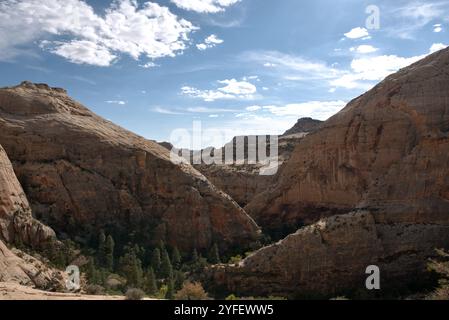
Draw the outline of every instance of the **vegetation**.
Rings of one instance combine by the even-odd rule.
[[[132,289],[128,289],[126,293],[126,299],[129,300],[141,300],[145,297],[145,293],[141,289],[131,288]]]
[[[437,250],[438,256],[439,254],[439,259],[435,259],[431,260],[428,266],[430,271],[434,272],[440,276],[439,285],[428,297],[428,299],[433,300],[449,300],[449,253],[443,250]]]
[[[205,300],[209,299],[207,294],[204,289],[200,283],[185,282],[181,290],[180,290],[174,295],[175,300]]]

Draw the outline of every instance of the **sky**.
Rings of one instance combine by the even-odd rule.
[[[303,0],[114,0],[0,0],[0,87],[16,85],[25,80],[66,88],[71,96],[105,118],[148,139],[173,142],[179,147],[191,147],[190,142],[177,139],[174,133],[177,129],[191,130],[199,124],[206,133],[201,146],[219,146],[235,135],[254,134],[279,134],[290,128],[301,116],[325,120],[340,110],[349,101],[368,90],[388,75],[448,45],[449,15],[449,0],[406,1],[402,0]]]

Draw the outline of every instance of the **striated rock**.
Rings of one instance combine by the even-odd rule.
[[[313,225],[303,228],[278,243],[262,249],[250,256],[237,266],[217,266],[208,272],[213,275],[206,281],[211,291],[227,291],[243,296],[286,296],[291,298],[320,297],[334,297],[352,292],[350,291],[366,292],[365,282],[367,277],[366,268],[371,265],[377,265],[381,271],[381,289],[397,288],[397,284],[403,285],[417,280],[416,276],[426,271],[427,258],[434,253],[435,248],[449,245],[449,225],[404,223],[390,224],[376,221],[376,214],[364,211],[324,219]]]
[[[14,250],[14,252],[8,249],[2,241],[0,241],[0,283],[5,282],[10,282],[17,283],[21,285],[30,286],[45,290],[62,290],[63,288],[64,276],[62,272],[52,269],[48,267],[40,261],[18,250]]]
[[[178,246],[181,250],[206,249],[216,242],[225,250],[235,246],[245,246],[258,237],[258,227],[250,217],[228,196],[214,187],[206,178],[189,165],[171,163],[169,151],[156,143],[146,140],[103,119],[69,97],[64,90],[51,88],[46,85],[25,82],[18,87],[0,89],[0,142],[8,153],[21,184],[24,188],[36,217],[50,226],[60,234],[85,239],[103,228],[122,241],[132,240],[143,245],[149,245],[162,238],[171,246]]]
[[[406,282],[412,278],[420,277],[425,269],[426,258],[433,255],[434,248],[449,248],[449,49],[444,49],[390,76],[370,91],[349,103],[345,109],[321,125],[320,129],[301,140],[288,163],[280,172],[278,183],[248,204],[247,209],[266,230],[280,229],[287,224],[304,223],[313,225],[300,230],[276,245],[260,250],[236,267],[221,267],[212,272],[213,278],[222,288],[246,294],[283,294],[291,296],[306,294],[332,295],[349,290],[364,290],[364,269],[372,263],[381,267],[383,283],[390,286],[394,280]],[[355,211],[347,215],[334,215]]]
[[[309,133],[317,130],[319,127],[323,122],[319,120],[317,120],[310,118],[302,118],[297,121],[297,122],[292,128],[286,131],[283,135],[284,136],[292,135],[296,134],[305,133]]]
[[[10,161],[1,145],[0,146],[0,239],[8,243],[21,243],[36,248],[41,247],[48,241],[55,238],[54,231],[45,226],[33,218],[29,204],[20,184],[17,179]]]
[[[444,49],[389,77],[370,91],[349,103],[345,109],[321,125],[320,129],[301,140],[288,163],[282,170],[277,184],[253,200],[246,209],[264,229],[276,229],[285,224],[312,223],[326,216],[350,212],[356,207],[387,208],[388,212],[399,211],[423,212],[438,216],[448,204],[446,186],[448,177],[447,164],[449,109],[449,78],[448,73],[449,51]]]

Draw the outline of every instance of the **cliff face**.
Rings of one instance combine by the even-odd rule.
[[[346,108],[323,124],[320,129],[301,140],[289,161],[280,174],[279,181],[272,189],[255,198],[247,208],[264,228],[279,228],[282,224],[299,221],[316,223],[301,230],[275,245],[260,250],[237,266],[218,267],[212,273],[216,285],[245,294],[286,294],[290,296],[305,294],[333,295],[348,290],[364,289],[365,269],[369,264],[379,265],[385,285],[394,280],[407,281],[425,271],[426,258],[433,254],[435,248],[449,247],[449,48],[436,53],[389,77],[369,92],[349,103]],[[321,217],[352,211],[353,213],[320,219]]]
[[[149,244],[161,239],[184,250],[209,248],[214,241],[224,249],[236,246],[244,246],[258,236],[258,227],[250,217],[228,196],[214,187],[208,180],[189,165],[171,163],[169,151],[154,142],[146,140],[119,127],[99,117],[77,102],[68,97],[64,90],[26,82],[19,86],[0,90],[0,142],[8,153],[18,177],[26,192],[35,216],[55,229],[58,233],[85,237],[103,228],[126,240],[133,240],[138,243]]]
[[[36,259],[18,250],[12,251],[8,249],[5,243],[14,244],[20,243],[29,247],[42,249],[48,241],[54,239],[55,235],[53,231],[39,222],[33,219],[27,199],[15,175],[11,164],[3,148],[0,145],[0,282],[16,282],[25,285],[29,285],[44,289],[59,289],[62,283],[63,277],[61,273],[50,268]]]
[[[33,218],[29,204],[21,186],[16,177],[12,166],[2,146],[0,144],[0,240],[13,244],[18,242],[33,247],[40,247],[48,241],[55,237],[54,231],[45,226]]]
[[[246,208],[261,226],[267,228],[276,228],[285,223],[305,222],[311,223],[330,215],[352,211],[356,206],[380,208],[385,206],[388,210],[413,211],[430,213],[441,212],[447,205],[447,135],[449,131],[449,117],[448,113],[449,85],[448,76],[449,50],[443,50],[389,77],[369,92],[354,100],[342,111],[321,125],[319,130],[310,134],[299,143],[290,160],[281,172],[278,183],[267,192],[254,199]]]

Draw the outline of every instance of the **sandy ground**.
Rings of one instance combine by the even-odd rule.
[[[5,282],[0,282],[0,300],[124,300],[124,296],[98,296],[78,294],[62,293],[49,292],[38,290],[32,288],[19,285],[20,284]]]

